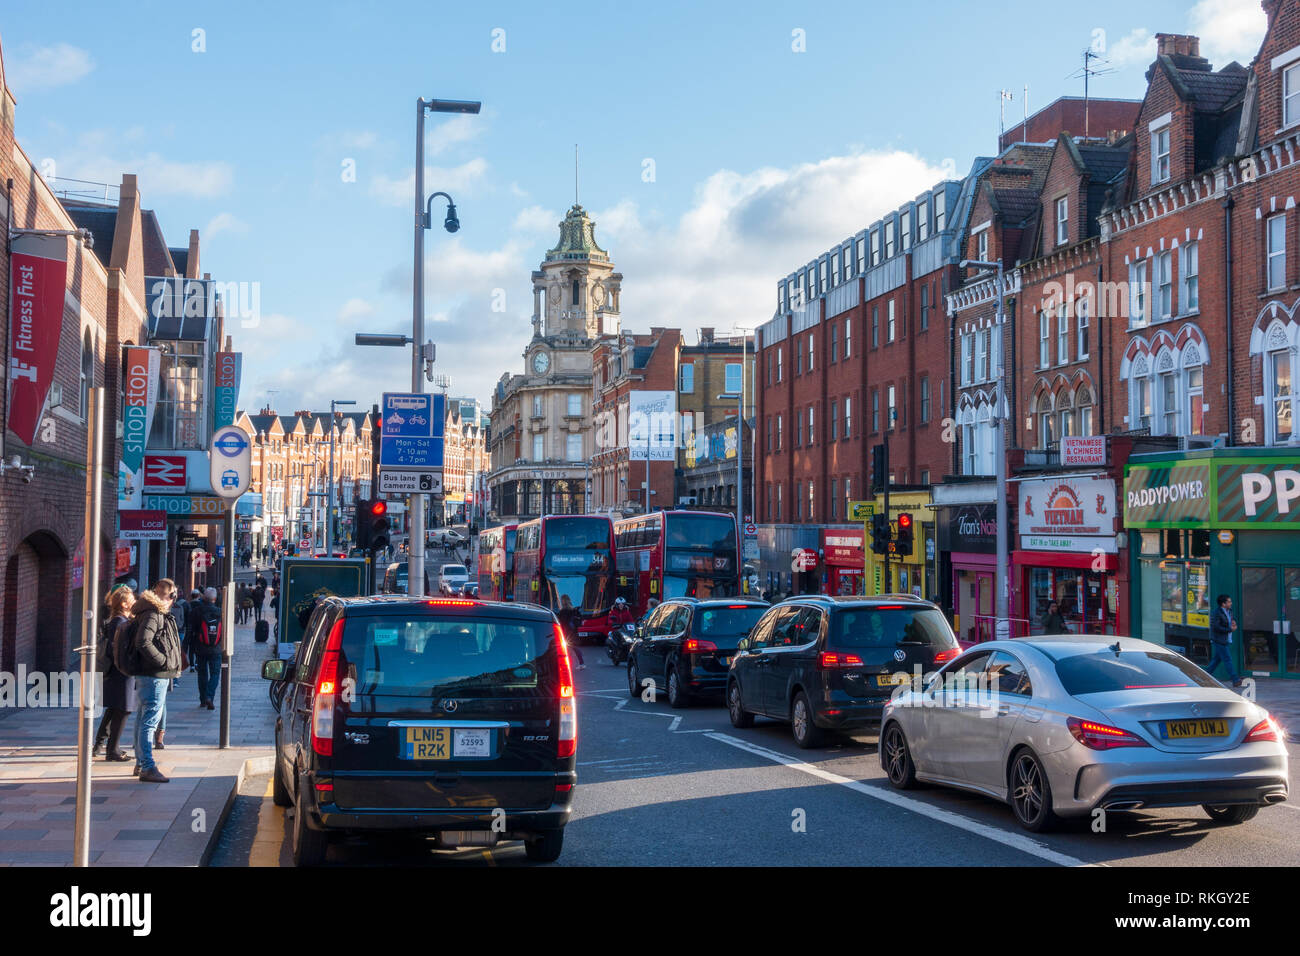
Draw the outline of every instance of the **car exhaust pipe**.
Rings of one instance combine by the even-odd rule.
[[[1111,811],[1127,811],[1136,810],[1140,808],[1144,805],[1144,801],[1138,800],[1120,800],[1102,805],[1104,810]]]
[[[1287,798],[1285,794],[1280,792],[1272,792],[1264,795],[1263,800],[1265,804],[1270,805],[1285,802]]]

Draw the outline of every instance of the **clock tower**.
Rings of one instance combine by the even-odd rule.
[[[525,348],[523,374],[504,373],[494,393],[490,431],[492,523],[513,523],[543,514],[585,513],[588,508],[589,459],[595,452],[592,419],[592,347],[601,337],[618,334],[622,274],[616,272],[608,253],[595,242],[595,223],[576,201],[559,224],[559,239],[532,274],[533,294],[532,337]]]

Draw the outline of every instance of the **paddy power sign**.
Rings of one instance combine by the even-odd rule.
[[[1125,482],[1125,526],[1133,528],[1168,527],[1263,528],[1300,528],[1300,459],[1274,461],[1264,458],[1239,458],[1148,466],[1138,465],[1130,466]]]

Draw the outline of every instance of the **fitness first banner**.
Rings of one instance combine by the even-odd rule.
[[[23,235],[12,240],[10,301],[11,315],[9,371],[10,388],[8,425],[28,447],[34,442],[43,408],[53,380],[62,329],[67,269],[67,240],[63,237]]]
[[[142,469],[146,446],[157,402],[160,361],[160,352],[156,349],[141,347],[128,347],[126,351],[126,362],[123,404],[123,452],[119,473],[119,507],[140,508],[143,488]]]

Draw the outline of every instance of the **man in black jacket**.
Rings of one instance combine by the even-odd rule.
[[[1237,628],[1237,624],[1231,612],[1232,602],[1230,596],[1220,594],[1217,600],[1217,606],[1211,617],[1210,630],[1212,654],[1210,662],[1206,669],[1212,676],[1220,663],[1225,665],[1234,687],[1241,687],[1242,681],[1235,668],[1231,654],[1232,632]]]
[[[154,735],[162,718],[169,682],[179,676],[181,669],[181,644],[175,620],[170,611],[177,593],[176,585],[171,579],[160,579],[152,588],[141,593],[134,606],[131,637],[133,652],[139,671],[135,676],[138,699],[136,730],[136,751],[141,782],[165,783],[169,780],[158,769],[153,758]]]
[[[214,700],[220,677],[222,611],[217,603],[218,593],[214,587],[208,587],[204,592],[202,601],[191,608],[188,638],[189,655],[197,670],[197,681],[201,707],[211,710],[215,709]]]

